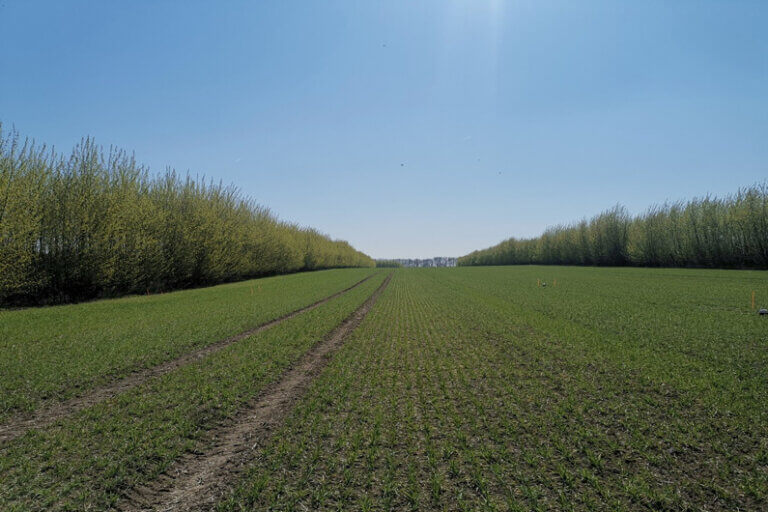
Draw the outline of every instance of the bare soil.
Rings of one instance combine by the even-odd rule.
[[[145,486],[129,491],[117,509],[124,511],[190,511],[211,510],[215,504],[233,485],[246,466],[255,456],[257,450],[283,422],[292,409],[295,403],[306,391],[311,382],[329,362],[333,354],[366,316],[390,281],[391,273],[381,285],[361,306],[307,353],[277,381],[269,386],[232,419],[211,431],[202,450],[185,455],[158,479]]]

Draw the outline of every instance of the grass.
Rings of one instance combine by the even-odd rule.
[[[250,510],[613,510],[765,510],[768,506],[768,321],[749,306],[753,289],[759,306],[768,304],[768,281],[764,272],[705,270],[529,266],[444,269],[396,269],[389,287],[256,456],[218,506],[220,512]],[[0,510],[109,510],[136,486],[152,482],[184,454],[206,449],[210,430],[223,424],[353,311],[382,283],[385,272],[319,307],[55,423],[0,445]],[[67,346],[98,347],[100,330],[125,353],[114,361],[142,361],[149,351],[160,360],[171,345],[178,353],[249,326],[255,306],[292,309],[343,288],[367,274],[362,270],[324,272],[262,280],[264,298],[251,297],[249,283],[172,294],[1,314],[72,318],[66,311],[90,311],[92,335],[86,342],[72,329]],[[28,357],[90,371],[80,382],[92,385],[109,374],[93,348],[70,349],[67,355],[38,354],[29,332],[22,345]],[[168,322],[163,329],[176,342],[136,335],[130,326],[146,327],[137,312],[151,307],[158,312],[189,309],[186,322]],[[72,395],[56,364],[49,362],[31,382],[59,379],[56,396]],[[210,337],[184,344],[197,325],[206,325]],[[115,311],[134,316],[132,320],[114,319],[121,331],[105,327]],[[219,314],[232,308],[245,301],[242,313]],[[17,333],[25,333],[22,320],[16,319]],[[28,322],[26,330],[46,329]]]
[[[761,272],[540,267],[488,268],[400,270],[374,309],[320,377],[229,498],[219,505],[220,510],[755,510],[768,508],[768,386],[766,382],[768,323],[749,308],[749,293],[755,288],[762,300],[768,299],[768,282]],[[546,280],[548,288],[537,288],[536,279]]]
[[[198,362],[185,366],[108,401],[101,403],[43,430],[33,431],[0,447],[0,509],[11,511],[52,510],[103,510],[113,506],[125,490],[156,477],[184,452],[194,450],[209,429],[233,415],[243,403],[254,396],[360,305],[385,278],[380,274],[347,293],[315,309],[288,320],[268,330],[236,343]]]
[[[140,296],[71,305],[19,310],[0,310],[0,421],[15,413],[33,410],[46,400],[63,400],[138,369],[153,366],[189,351],[243,331],[319,300],[353,284],[373,272],[368,269],[345,269],[288,275],[158,295]]]

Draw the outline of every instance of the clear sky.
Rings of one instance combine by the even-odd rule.
[[[84,135],[135,152],[138,160],[159,171],[169,166],[233,183],[284,219],[313,226],[376,257],[458,256],[512,236],[537,236],[546,226],[592,215],[619,202],[637,214],[653,203],[707,194],[725,194],[768,178],[768,2],[691,0],[572,2],[478,0],[286,1],[66,1],[0,0],[0,123],[66,151]]]

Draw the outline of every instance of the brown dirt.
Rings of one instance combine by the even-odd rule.
[[[362,284],[374,275],[370,275],[351,286],[309,305],[245,331],[188,353],[156,366],[136,371],[118,380],[92,390],[86,394],[69,400],[44,406],[30,414],[20,415],[12,418],[0,426],[0,442],[10,441],[22,435],[33,428],[43,428],[61,419],[100,402],[104,401],[141,384],[152,378],[164,375],[178,368],[204,358],[234,343],[270,328],[284,321],[316,308]]]
[[[249,462],[255,457],[256,451],[282,423],[292,409],[294,404],[306,391],[311,382],[329,362],[333,352],[341,346],[346,338],[360,323],[370,310],[391,279],[391,273],[376,291],[354,312],[338,326],[322,341],[317,344],[277,381],[269,386],[243,409],[236,417],[210,432],[204,449],[184,456],[163,475],[146,486],[129,491],[118,509],[122,511],[192,511],[211,510],[219,499],[230,489]]]

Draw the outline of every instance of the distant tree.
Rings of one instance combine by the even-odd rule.
[[[734,195],[721,198],[707,197],[694,199],[686,203],[674,203],[651,207],[642,215],[631,217],[623,206],[618,205],[592,218],[574,224],[549,227],[540,237],[528,239],[508,239],[490,248],[473,252],[458,259],[458,265],[566,264],[575,265],[597,265],[682,266],[728,268],[768,268],[768,184],[764,183],[740,190]]]
[[[402,267],[402,264],[395,260],[377,259],[375,262],[377,268],[395,268]]]

